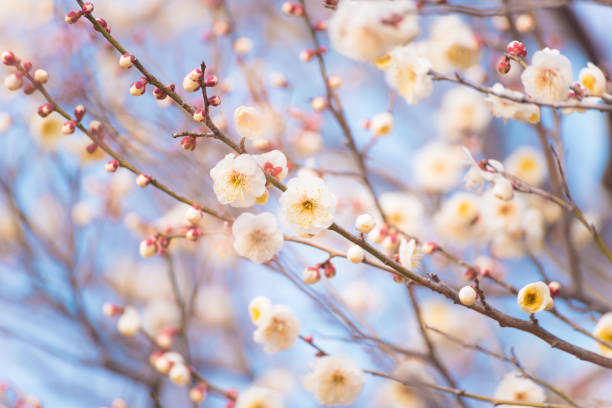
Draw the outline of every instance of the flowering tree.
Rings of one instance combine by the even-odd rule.
[[[612,186],[612,166],[605,167],[589,135],[606,137],[604,120],[612,118],[604,39],[595,39],[582,20],[611,17],[611,2],[523,1],[483,2],[476,6],[450,1],[376,0],[319,0],[278,3],[217,0],[108,2],[7,0],[1,20],[8,49],[0,56],[6,68],[4,101],[22,91],[0,114],[2,136],[0,246],[2,257],[2,340],[4,349],[0,407],[81,406],[144,407],[210,406],[248,408],[335,406],[376,407],[612,407],[611,373],[612,361],[611,238],[604,228],[610,213],[603,197]]]

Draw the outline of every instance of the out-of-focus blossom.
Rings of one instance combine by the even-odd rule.
[[[346,356],[324,356],[316,359],[313,365],[311,373],[307,374],[304,380],[304,386],[314,394],[319,404],[330,406],[339,405],[348,405],[353,404],[361,392],[365,383],[365,375],[353,360]]]

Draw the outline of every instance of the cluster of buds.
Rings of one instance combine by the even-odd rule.
[[[571,88],[568,94],[568,98],[571,99],[579,101],[583,99],[584,96],[588,94],[588,90],[580,81],[576,81],[571,87]]]
[[[92,13],[94,9],[93,3],[89,2],[83,4],[82,9],[68,12],[65,16],[65,22],[69,24],[74,24],[84,15],[88,15]],[[97,19],[100,24],[110,33],[110,28],[107,28],[106,22],[102,19]],[[101,23],[104,22],[104,24]]]
[[[317,49],[310,49],[304,50],[300,53],[299,57],[301,61],[306,62],[310,61],[311,59],[317,55],[322,55],[326,53],[328,49],[324,46]]]
[[[200,383],[190,389],[189,393],[189,397],[191,401],[197,404],[202,403],[204,400],[207,394],[207,385],[204,383]]]
[[[330,259],[322,263],[319,263],[313,266],[306,267],[303,274],[303,282],[307,284],[314,284],[320,281],[322,276],[321,273],[322,270],[324,276],[329,279],[333,278],[336,274],[336,270]]]
[[[282,4],[282,10],[284,14],[295,16],[301,16],[304,14],[304,10],[302,6],[298,4],[294,3],[290,1],[286,1],[286,2]]]
[[[147,79],[143,77],[139,80],[132,83],[130,87],[130,94],[134,96],[140,96],[144,94],[146,90]]]
[[[162,374],[167,375],[174,384],[181,386],[185,386],[189,384],[191,380],[191,370],[185,363],[184,358],[179,353],[168,351],[170,352],[155,351],[151,355],[149,360],[156,370]]]
[[[192,136],[186,136],[181,139],[181,146],[184,150],[191,151],[195,150],[197,142],[197,141],[196,137]]]
[[[508,54],[513,57],[522,58],[526,57],[527,53],[526,47],[525,46],[522,42],[514,40],[515,41],[512,41],[508,44],[506,49]]]
[[[399,236],[398,231],[394,228],[386,224],[385,224],[377,228],[373,229],[369,235],[369,238],[374,242],[381,245],[388,251],[394,251],[399,244]]]

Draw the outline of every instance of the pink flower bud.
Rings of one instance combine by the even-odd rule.
[[[153,91],[153,94],[156,99],[160,100],[164,100],[167,96],[165,92],[161,89],[157,87],[155,87]]]
[[[299,57],[301,61],[306,62],[310,61],[315,55],[316,54],[315,50],[311,49],[307,49],[300,52]]]
[[[12,51],[6,50],[7,51],[3,51],[0,57],[3,63],[4,64],[10,66],[15,65],[17,61],[17,59]]]
[[[184,78],[182,85],[186,92],[195,92],[199,89],[201,85],[200,82],[192,80],[189,76],[189,75]]]
[[[196,228],[192,228],[188,229],[185,235],[185,238],[191,241],[197,241],[200,235],[201,235],[200,231]]]
[[[114,317],[122,314],[124,309],[120,306],[110,302],[105,302],[103,305],[103,312],[105,316],[110,317]]]
[[[197,142],[196,143],[196,138],[192,136],[187,136],[181,139],[181,146],[184,150],[191,151],[195,150]]]
[[[111,29],[107,22],[102,18],[96,18],[96,20],[110,35]],[[99,31],[97,27],[96,26],[96,31]]]
[[[197,224],[203,217],[203,213],[200,209],[200,208],[196,206],[192,206],[186,211],[185,215],[185,219],[188,223],[193,224]]]
[[[213,87],[217,85],[219,81],[218,80],[217,76],[213,75],[212,75],[208,77],[205,82],[205,86],[209,87]]]
[[[312,267],[308,267],[304,269],[303,278],[303,282],[306,284],[314,284],[320,281],[321,279],[321,275],[319,269],[319,268]]]
[[[298,16],[302,16],[304,11],[301,5],[288,1],[282,4],[281,10],[286,14],[289,15]]]
[[[130,87],[130,94],[134,96],[140,96],[144,94],[146,89],[146,82],[141,80],[132,83]]]
[[[205,111],[202,109],[197,109],[193,114],[193,119],[197,122],[204,122],[205,120]]]
[[[72,11],[68,12],[65,16],[65,22],[69,24],[75,24],[79,19],[82,15],[82,10],[77,10],[79,11]]]
[[[90,154],[90,155],[95,153],[99,147],[96,142],[91,142],[93,143],[88,144],[85,149],[88,154]]]
[[[438,247],[438,246],[436,243],[432,242],[427,242],[422,245],[421,249],[423,253],[428,255],[434,252]]]
[[[127,54],[123,54],[119,59],[119,66],[124,69],[128,69],[131,68],[135,59],[133,55]]]
[[[98,136],[101,136],[103,129],[103,124],[96,120],[94,120],[90,122],[89,129],[90,133],[92,133]]]
[[[23,90],[23,91],[25,95],[29,95],[33,94],[36,90],[36,88],[33,84],[29,83],[28,83],[24,85]]]
[[[13,91],[15,91],[21,88],[23,84],[22,75],[20,72],[14,72],[16,73],[11,73],[7,75],[4,81],[4,84],[8,90]]]
[[[77,121],[78,122],[80,122],[84,116],[86,112],[86,109],[82,104],[78,105],[74,108],[74,114]]]
[[[190,389],[189,393],[189,397],[192,402],[197,403],[201,403],[203,402],[205,398],[207,393],[206,389],[206,385],[202,383]]]
[[[94,7],[93,3],[89,2],[83,4],[82,9],[83,14],[90,14],[93,12],[94,8]]]
[[[557,296],[559,293],[561,289],[561,285],[560,283],[556,281],[551,281],[548,286],[550,293],[553,298]]]
[[[51,103],[48,103],[44,104],[39,107],[37,112],[40,117],[44,118],[51,114],[53,111],[54,110],[53,105],[49,104]]]
[[[136,179],[136,184],[141,187],[145,187],[150,184],[152,178],[149,176],[141,173],[141,174],[138,175]]]
[[[336,270],[332,263],[328,261],[322,265],[324,273],[324,276],[329,279],[333,278],[336,274]]]
[[[40,84],[44,84],[47,83],[49,77],[48,72],[42,69],[37,69],[34,73],[33,78],[34,76],[34,80]]]
[[[157,252],[157,245],[155,239],[151,238],[144,240],[140,243],[139,247],[139,251],[140,255],[144,258],[148,258],[154,256]]]
[[[221,98],[218,96],[212,96],[208,98],[208,103],[212,106],[219,106],[221,103]]]
[[[319,20],[321,21],[317,21],[313,26],[313,29],[316,31],[323,31],[327,30],[327,21],[323,20]]]
[[[500,60],[497,65],[497,69],[498,73],[502,74],[507,74],[510,70],[511,66],[509,57],[505,56],[500,59]]]
[[[464,279],[469,280],[473,280],[476,278],[477,274],[477,273],[474,269],[470,268],[469,268],[464,271]]]
[[[75,122],[73,121],[68,121],[64,123],[61,129],[61,132],[64,134],[70,134],[74,133],[76,126]]]
[[[203,79],[203,75],[202,71],[198,68],[194,68],[196,69],[192,69],[188,74],[189,79],[190,79],[193,81],[200,83]]]
[[[166,350],[170,348],[171,347],[173,342],[173,338],[176,333],[176,329],[172,328],[168,328],[164,329],[157,335],[155,340],[157,345],[161,348]]]
[[[24,62],[23,63],[23,69],[27,72],[29,72],[30,71],[32,67],[32,63],[30,61],[26,61]]]
[[[116,160],[109,160],[105,165],[105,169],[106,171],[111,173],[116,172],[119,166],[119,162]]]
[[[507,50],[508,54],[521,58],[523,58],[527,55],[527,51],[524,44],[520,42],[515,40],[516,41],[511,41],[507,46]]]

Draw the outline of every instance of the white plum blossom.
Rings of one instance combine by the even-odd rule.
[[[256,203],[256,199],[264,194],[266,190],[266,178],[262,170],[255,159],[251,156],[246,154],[242,154],[238,156],[230,152],[225,158],[218,162],[216,166],[209,171],[214,184],[214,190],[218,200],[223,204],[228,204],[234,207],[244,208],[252,206]]]
[[[376,1],[368,0],[362,1],[347,0],[340,2],[328,25],[328,30],[332,46],[337,52],[351,59],[362,61],[373,61],[386,55],[393,47],[406,44],[415,38],[419,34],[419,29],[415,3],[411,0],[400,0],[396,1],[386,0]]]
[[[234,239],[233,247],[238,255],[245,257],[257,264],[261,264],[270,260],[281,250],[284,241],[282,232],[278,231],[276,217],[271,213],[265,212],[260,214],[242,213],[234,222],[232,226],[232,231]]]
[[[262,113],[254,107],[248,106],[239,106],[234,112],[234,122],[238,133],[241,137],[249,139],[255,139],[261,137],[266,129],[266,122]]]
[[[547,171],[544,158],[538,150],[529,146],[522,146],[511,153],[504,162],[504,166],[507,172],[515,176],[529,184],[535,186],[541,185],[545,180]]]
[[[530,123],[533,124],[539,123],[541,115],[540,113],[540,109],[537,105],[529,103],[524,103],[516,102],[499,96],[506,96],[516,98],[522,98],[525,96],[521,93],[507,89],[500,83],[496,83],[492,88],[493,93],[487,96],[485,99],[490,104],[492,113],[496,117],[500,117],[506,119],[512,119]]]
[[[480,47],[477,39],[470,26],[457,16],[453,15],[438,18],[432,23],[430,32],[429,45],[428,47],[432,62],[435,69],[449,75],[455,71],[464,71],[475,66],[478,63],[480,55]]]
[[[272,303],[268,297],[262,296],[258,296],[251,300],[248,309],[251,320],[255,325],[259,325],[263,318],[265,316],[269,313],[272,308]]]
[[[437,192],[444,192],[449,190],[456,186],[461,177],[463,169],[463,155],[460,149],[446,143],[432,142],[422,147],[414,153],[413,168],[415,182],[422,188],[428,191]]]
[[[370,129],[372,133],[376,136],[384,136],[388,135],[391,131],[393,127],[394,120],[392,114],[388,112],[382,112],[372,117],[370,121]]]
[[[579,74],[579,80],[582,85],[589,91],[591,95],[597,96],[601,96],[606,93],[607,87],[607,82],[604,73],[595,65],[590,62],[588,62],[586,67],[581,70]]]
[[[594,328],[593,335],[597,338],[604,341],[612,343],[612,312],[609,312],[602,315]],[[606,356],[612,358],[612,349],[604,344],[598,343],[601,353]]]
[[[532,97],[542,102],[553,103],[566,100],[568,96],[573,80],[573,76],[571,64],[568,58],[559,53],[559,51],[554,49],[545,48],[534,53],[531,63],[521,74],[521,80],[527,94]]]
[[[414,47],[410,45],[406,46],[394,48],[390,53],[391,62],[385,74],[386,82],[403,97],[407,103],[414,104],[430,95],[433,89],[433,82],[431,77],[428,73],[431,68],[431,62],[425,58],[418,55]]]
[[[491,113],[484,96],[477,91],[466,87],[455,87],[449,91],[443,96],[440,108],[439,119],[440,129],[444,137],[450,141],[458,141],[464,136],[482,133],[491,121]]]
[[[141,320],[140,315],[137,309],[131,306],[125,306],[123,313],[117,322],[117,328],[119,333],[124,336],[129,337],[133,337],[137,335],[140,330],[141,326]]]
[[[544,389],[534,382],[517,371],[507,373],[499,384],[495,392],[495,398],[501,400],[513,401],[527,403],[542,403],[546,402],[546,395]],[[519,408],[519,405],[500,405],[500,407],[509,408]]]
[[[262,309],[265,311],[257,321],[257,328],[253,335],[254,342],[263,344],[265,353],[276,353],[276,352],[290,349],[295,343],[299,334],[300,322],[289,307],[284,305],[274,305],[266,309]]]
[[[549,310],[554,306],[554,302],[550,292],[549,286],[543,282],[535,282],[522,287],[517,296],[517,302],[523,311],[530,313],[536,313],[545,310]]]
[[[301,176],[289,180],[286,191],[281,196],[279,200],[281,207],[281,218],[288,223],[295,232],[301,235],[314,235],[329,227],[333,222],[337,204],[337,200],[334,194],[328,188],[323,180],[317,177],[309,176]]]
[[[328,406],[347,405],[353,404],[361,392],[365,383],[365,375],[353,360],[346,356],[324,356],[316,359],[311,372],[304,377],[304,386],[313,393],[319,404]]]
[[[257,386],[253,386],[244,391],[240,392],[236,401],[236,408],[282,408],[283,404],[280,395],[267,388]]]
[[[416,195],[405,193],[395,193],[389,192],[381,194],[379,201],[387,220],[391,225],[399,229],[403,232],[410,235],[418,235],[422,232],[423,220],[425,209],[423,204]],[[372,232],[377,231],[375,228]]]
[[[434,224],[441,237],[449,240],[455,244],[465,244],[470,240],[478,236],[481,229],[481,224],[477,222],[480,215],[481,205],[479,197],[473,194],[464,192],[456,192],[444,201],[440,209],[434,216]]]

